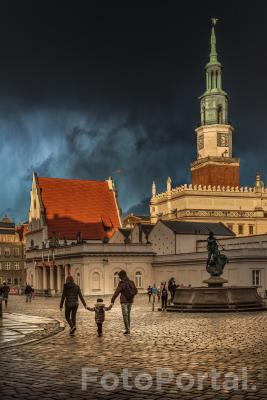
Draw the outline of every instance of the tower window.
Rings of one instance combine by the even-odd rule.
[[[223,120],[222,115],[222,107],[220,104],[217,108],[217,120],[218,124],[222,124]]]

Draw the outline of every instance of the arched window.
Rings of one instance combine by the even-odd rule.
[[[202,121],[205,126],[206,119],[205,110],[205,106],[203,106],[202,109]]]
[[[100,290],[100,274],[98,272],[94,272],[92,276],[92,290]]]
[[[118,273],[119,272],[115,272],[114,275],[114,281],[113,279],[114,284],[114,288],[116,288],[120,280]]]
[[[141,288],[143,286],[142,281],[142,273],[139,271],[137,271],[135,275],[135,283],[137,288]]]
[[[77,272],[76,277],[76,282],[79,287],[80,285],[80,274],[81,273]]]
[[[222,111],[222,106],[220,105],[218,105],[217,110],[217,121],[220,125],[223,121],[221,120],[223,119],[222,116],[223,118]]]

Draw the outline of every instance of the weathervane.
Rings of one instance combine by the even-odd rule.
[[[212,25],[214,28],[218,20],[217,18],[213,17],[212,19],[211,17]]]

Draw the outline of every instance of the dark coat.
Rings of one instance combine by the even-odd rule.
[[[33,290],[31,286],[29,285],[27,285],[25,289],[25,294],[27,295],[28,294],[32,294]]]
[[[62,308],[65,300],[65,306],[72,307],[73,307],[79,304],[79,297],[84,307],[86,307],[86,303],[82,295],[80,288],[77,284],[73,283],[65,283],[64,286],[60,304],[60,308]]]
[[[88,310],[91,311],[95,312],[95,319],[96,323],[103,323],[105,319],[105,312],[111,310],[112,306],[111,304],[109,307],[104,306],[106,305],[102,303],[98,303],[94,305],[96,306],[94,307],[87,307]]]
[[[8,295],[10,291],[10,289],[8,285],[3,285],[0,289],[0,295],[4,297],[2,298],[8,298]]]
[[[120,293],[120,303],[123,304],[129,303],[133,303],[133,298],[131,302],[126,298],[125,293],[124,295],[125,291],[126,283],[127,285],[129,281],[131,286],[134,290],[136,295],[138,292],[138,291],[135,285],[135,283],[127,278],[128,279],[122,280],[120,281],[116,290],[111,300],[111,303],[114,303],[116,299],[119,295]]]

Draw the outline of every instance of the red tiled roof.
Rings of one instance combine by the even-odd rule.
[[[41,197],[45,211],[46,221],[48,228],[48,237],[52,236],[54,230],[60,239],[76,239],[77,232],[81,232],[82,239],[102,239],[105,237],[110,237],[115,229],[121,227],[113,191],[109,189],[107,181],[91,181],[38,177],[38,184],[40,189]]]

